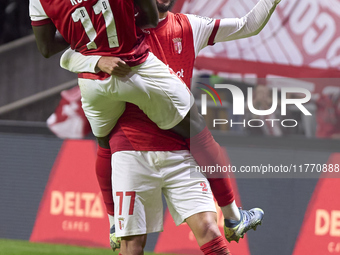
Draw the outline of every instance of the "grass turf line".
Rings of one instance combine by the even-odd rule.
[[[43,243],[33,243],[26,241],[20,240],[0,239],[0,254],[3,255],[114,255],[114,254],[118,255],[119,251],[113,252],[111,249],[93,248],[82,247],[66,245],[47,244]],[[145,255],[155,255],[155,253],[149,252],[145,252]]]

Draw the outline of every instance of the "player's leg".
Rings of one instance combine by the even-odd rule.
[[[254,208],[248,211],[246,210],[241,210],[237,207],[234,196],[232,186],[227,174],[228,173],[207,173],[206,176],[210,184],[213,193],[225,219],[224,222],[225,223],[224,230],[225,236],[229,242],[234,241],[238,242],[239,239],[243,237],[246,232],[251,229],[255,229],[262,222],[264,213],[262,209],[258,208]],[[187,140],[191,152],[197,162],[201,166],[227,166],[231,164],[225,152],[213,138],[213,137],[206,127],[201,133]]]
[[[119,254],[124,255],[140,255],[144,254],[144,248],[146,244],[147,236],[145,233],[144,235],[130,236],[122,237],[120,252]]]
[[[149,152],[127,151],[120,151],[112,154],[112,189],[114,201],[115,223],[116,236],[122,238],[121,247],[122,254],[127,251],[134,251],[137,255],[144,249],[146,234],[154,232],[159,232],[163,230],[163,209],[161,193],[161,180],[159,170],[154,165],[155,158]],[[124,254],[131,254],[130,252]]]
[[[91,126],[92,131],[96,137],[99,145],[97,154],[96,167],[96,173],[108,214],[110,225],[110,244],[113,250],[120,247],[120,239],[115,236],[114,212],[112,195],[111,176],[111,154],[108,135],[125,109],[125,103],[112,99],[112,91],[116,83],[116,78],[112,77],[101,81],[97,80],[83,79],[78,80],[82,98],[82,107],[87,118]]]
[[[229,254],[224,236],[222,237],[216,222],[216,210],[209,184],[207,180],[202,173],[194,171],[197,164],[189,151],[174,151],[172,152],[161,152],[160,158],[166,159],[161,166],[164,180],[163,193],[167,201],[169,210],[177,226],[185,221],[191,227],[199,245],[205,254]]]
[[[216,213],[210,212],[202,212],[193,215],[186,219],[186,222],[191,229],[199,245],[202,252],[207,255],[210,254],[219,255],[223,255],[227,254],[231,255],[230,251],[229,251],[225,240],[222,236],[216,223]]]
[[[230,163],[223,150],[220,146],[214,139],[207,127],[200,131],[202,125],[205,125],[203,117],[198,113],[197,108],[192,107],[190,112],[183,120],[180,124],[173,128],[173,130],[180,134],[185,135],[183,131],[184,127],[182,126],[189,126],[196,129],[190,133],[195,134],[191,137],[186,139],[187,145],[189,146],[191,154],[192,154],[198,164],[203,167],[214,166],[218,165],[221,166],[228,166]],[[239,210],[235,204],[235,200],[231,182],[226,173],[212,173],[214,174],[207,173],[206,176],[211,186],[212,191],[220,207],[223,208],[225,218],[235,220],[240,220]],[[200,121],[193,125],[191,123],[191,118],[194,115],[194,119],[200,119]]]
[[[78,82],[81,93],[82,108],[91,126],[92,132],[97,138],[99,145],[103,148],[109,149],[109,138],[107,137],[115,125],[117,121],[123,113],[125,109],[125,102],[117,99],[119,93],[116,88],[119,81],[117,77],[111,76],[104,80],[95,80],[79,78]]]
[[[239,209],[236,204],[231,183],[227,173],[216,172],[214,173],[205,173],[210,185],[213,193],[221,209],[225,219],[225,224],[224,228],[225,236],[229,242],[234,241],[238,242],[249,229],[254,229],[262,223],[264,213],[262,209],[258,208],[254,208],[248,211]],[[207,127],[200,131],[204,121],[202,116],[198,112],[197,107],[192,107],[188,115],[173,129],[180,134],[185,135],[185,132],[182,132],[184,126],[189,125],[191,128],[191,133],[195,135],[190,138],[186,139],[188,145],[191,153],[200,166],[227,166],[231,164],[225,152],[214,139]],[[201,123],[196,122],[192,123],[191,119],[201,119]]]
[[[97,178],[101,191],[104,202],[108,215],[110,226],[110,232],[109,237],[110,245],[113,251],[121,247],[120,246],[121,238],[117,238],[115,232],[114,206],[112,193],[111,170],[111,150],[98,146],[97,152],[96,163],[96,174]]]
[[[260,225],[263,219],[264,211],[259,208],[254,208],[248,211],[239,209],[236,204],[231,183],[227,173],[216,172],[214,173],[205,173],[210,185],[213,193],[222,211],[225,220],[225,224],[224,228],[225,236],[229,242],[234,241],[238,242],[239,239],[243,237],[246,232],[251,229],[256,229],[257,225]],[[214,139],[208,129],[206,127],[202,132],[187,140],[190,150],[196,161],[201,166],[225,166],[232,165],[226,153]]]
[[[263,216],[263,210],[256,208],[249,211],[242,210],[240,211],[237,207],[233,196],[228,198],[228,191],[230,189],[226,183],[231,181],[228,179],[222,179],[214,178],[208,181],[214,180],[213,182],[215,189],[211,188],[213,192],[219,191],[218,195],[221,196],[216,196],[220,201],[218,202],[221,207],[223,213],[225,218],[225,228],[224,226],[225,235],[228,241],[238,241],[249,229],[256,228],[257,225],[261,223]],[[188,161],[191,167],[197,166],[196,162],[190,154]],[[235,209],[238,213],[240,218],[238,219],[233,218],[234,213]],[[200,176],[201,173],[193,172],[190,177]],[[183,180],[185,183],[187,177],[183,176]],[[203,188],[201,192],[206,192],[208,190],[204,191]],[[227,191],[223,194],[223,190]],[[189,179],[188,183],[192,182]],[[218,189],[222,190],[221,193]],[[178,165],[182,165],[179,162]],[[226,204],[220,204],[224,202]],[[205,185],[203,182],[203,187]],[[179,209],[174,210],[178,211]],[[192,162],[190,162],[191,158]]]
[[[216,213],[212,212],[201,212],[193,215],[184,220],[185,221],[191,229],[196,239],[199,246],[201,246],[220,236],[221,236],[220,230],[219,229],[216,223],[217,222]]]
[[[111,173],[111,151],[110,149],[106,149],[99,146],[98,146],[97,150],[96,161],[96,174],[103,198],[107,213],[112,216],[114,216],[114,205],[112,195]]]

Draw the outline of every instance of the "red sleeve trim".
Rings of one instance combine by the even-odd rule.
[[[106,73],[102,72],[100,72],[95,74],[93,73],[80,73],[78,74],[78,78],[88,79],[95,80],[104,80],[111,76],[110,75]]]
[[[214,45],[214,40],[217,33],[218,29],[220,25],[220,20],[216,20],[215,23],[214,28],[211,35],[210,36],[208,43],[208,45]]]
[[[37,21],[31,21],[31,25],[34,26],[41,26],[52,22],[52,20],[48,18],[46,19],[41,20]]]

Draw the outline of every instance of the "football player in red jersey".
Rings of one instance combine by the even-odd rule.
[[[247,15],[242,19],[230,19],[214,20],[206,18],[202,18],[191,15],[175,14],[169,13],[167,7],[175,2],[169,0],[167,1],[157,1],[158,10],[165,10],[160,12],[160,22],[157,28],[145,31],[147,35],[147,41],[155,55],[179,74],[184,81],[190,86],[190,80],[192,73],[194,60],[200,50],[206,46],[214,44],[215,42],[231,40],[248,37],[257,33],[262,29],[276,5],[280,1],[260,1],[258,5]],[[180,146],[184,142],[180,137],[175,144],[173,144],[174,138],[177,139],[176,135],[165,131],[160,130],[144,115],[137,112],[141,111],[135,106],[128,104],[125,112],[119,121],[117,127],[114,129],[111,141],[111,148],[113,153],[120,151],[130,151],[132,150],[141,151],[181,150],[186,149]],[[95,72],[96,61],[99,69],[113,75],[124,76],[124,69],[118,66],[119,60],[111,58],[97,57],[97,59],[85,60],[80,56],[71,52],[66,52],[61,62],[64,67],[72,71],[78,72],[82,71]],[[229,229],[233,228],[235,221],[237,226],[240,221],[240,217],[244,212],[240,215],[234,201],[231,187],[227,180],[215,179],[209,179],[214,194],[220,206],[226,219],[226,225],[230,226]],[[107,192],[110,185],[103,184],[109,179],[105,175],[105,171],[102,173],[99,166],[97,170],[98,177],[102,183],[102,189],[106,186],[107,197],[106,202],[110,200],[111,193]],[[236,240],[245,233],[243,231],[239,236],[233,231],[229,234],[227,229],[226,236],[230,240]],[[255,21],[255,12],[260,16],[260,20]],[[107,152],[107,158],[110,159],[110,152]],[[250,29],[246,26],[256,24]],[[103,157],[103,152],[101,152],[99,157]],[[90,66],[94,67],[92,69],[86,68]],[[112,202],[109,207],[113,208]],[[129,69],[125,69],[127,73]]]

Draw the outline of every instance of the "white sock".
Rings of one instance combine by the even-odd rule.
[[[238,221],[240,220],[240,213],[235,201],[235,200],[230,204],[226,206],[222,207],[221,208],[222,212],[225,219],[233,220]]]

